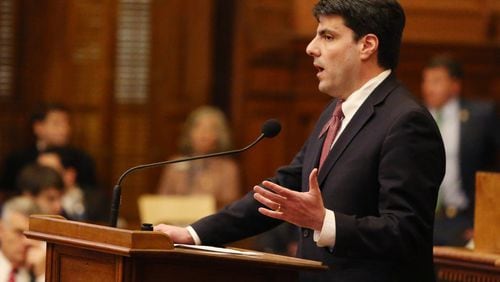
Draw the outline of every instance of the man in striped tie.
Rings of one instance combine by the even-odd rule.
[[[44,281],[45,261],[45,248],[42,242],[27,239],[23,233],[28,227],[29,215],[39,213],[39,210],[33,201],[26,197],[17,197],[9,200],[3,206],[0,224],[0,281],[15,282]]]

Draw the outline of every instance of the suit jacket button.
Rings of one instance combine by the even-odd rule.
[[[303,230],[303,237],[308,237],[310,235],[310,231],[308,229],[304,229],[306,230]]]

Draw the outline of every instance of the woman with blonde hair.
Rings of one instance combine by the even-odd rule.
[[[218,208],[226,205],[238,198],[240,194],[239,187],[240,182],[238,168],[236,162],[229,157],[216,157],[174,164],[166,167],[163,172],[159,182],[158,191],[159,194],[193,195],[198,194],[210,194],[214,196],[216,200]],[[191,113],[185,122],[179,144],[179,148],[181,155],[176,156],[175,159],[179,158],[212,153],[229,150],[231,147],[231,141],[229,127],[226,119],[223,113],[219,109],[209,106],[202,106]]]

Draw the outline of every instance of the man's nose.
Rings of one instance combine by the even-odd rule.
[[[309,56],[316,57],[320,55],[319,50],[316,45],[316,37],[312,39],[306,48],[306,52]]]

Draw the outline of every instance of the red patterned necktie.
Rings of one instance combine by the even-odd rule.
[[[328,155],[337,134],[341,126],[342,121],[344,117],[341,106],[344,100],[338,100],[336,106],[334,110],[331,118],[322,131],[320,135],[321,137],[327,129],[328,131],[326,137],[324,141],[321,154],[319,168],[320,170],[325,160]]]
[[[16,280],[17,268],[12,268],[11,273],[10,271],[9,277],[7,281],[10,282],[15,282]]]

